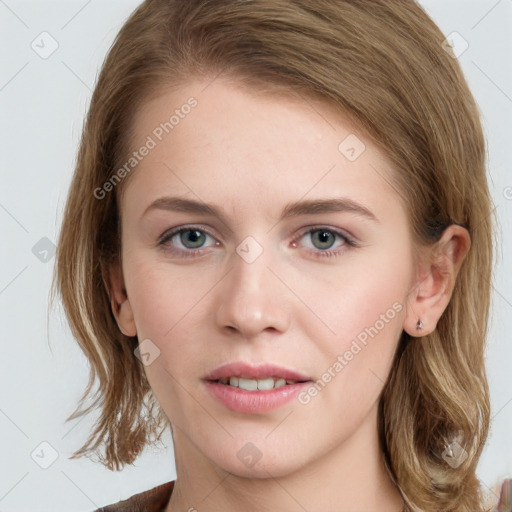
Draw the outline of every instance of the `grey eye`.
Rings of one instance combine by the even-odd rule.
[[[184,230],[180,232],[180,241],[184,247],[192,249],[196,248],[200,248],[205,242],[206,238],[206,234],[201,231],[193,229],[187,229],[189,230]]]
[[[327,249],[331,248],[334,244],[336,239],[335,234],[330,231],[322,229],[323,230],[315,230],[310,232],[311,239],[314,246],[319,249]]]

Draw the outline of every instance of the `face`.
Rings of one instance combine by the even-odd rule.
[[[121,301],[118,323],[125,333],[137,335],[146,359],[145,371],[155,395],[174,427],[176,456],[237,474],[260,477],[285,475],[345,448],[362,432],[376,432],[376,409],[403,327],[407,299],[414,277],[412,245],[406,212],[398,192],[389,184],[392,168],[376,147],[327,104],[298,98],[281,98],[257,95],[220,79],[210,83],[195,82],[147,102],[135,118],[134,150],[147,145],[122,195],[122,272],[127,299]],[[271,390],[246,390],[213,381],[230,376],[242,378],[238,385],[248,388],[276,385],[266,377],[300,382]],[[164,124],[178,108],[171,128]],[[220,373],[215,371],[229,363],[236,364]]]

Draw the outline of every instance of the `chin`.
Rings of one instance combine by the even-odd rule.
[[[223,450],[210,459],[214,464],[223,470],[233,475],[243,478],[265,479],[273,477],[282,477],[291,474],[300,469],[305,462],[303,458],[299,459],[297,455],[298,450],[292,453],[286,453],[282,448],[278,449],[269,446],[261,447],[263,443],[258,444],[247,441],[243,441],[232,445]],[[235,456],[226,456],[233,450]]]

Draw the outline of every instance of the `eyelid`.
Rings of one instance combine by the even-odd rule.
[[[179,253],[180,255],[193,256],[204,251],[204,250],[214,246],[219,243],[216,236],[212,232],[211,230],[202,225],[196,224],[189,225],[181,225],[167,230],[157,238],[157,247],[165,251],[173,253]],[[212,245],[195,249],[184,249],[172,246],[165,245],[175,236],[184,231],[192,231],[194,230],[201,231],[212,238],[216,243]]]
[[[342,230],[338,228],[334,228],[324,224],[321,225],[309,226],[301,231],[292,241],[295,247],[297,247],[295,242],[310,233],[321,231],[327,231],[341,238],[343,242],[341,246],[333,249],[320,249],[307,247],[303,247],[302,250],[309,254],[313,260],[320,261],[326,261],[325,258],[331,258],[335,259],[341,257],[351,250],[359,248],[359,244],[353,236],[347,234]]]
[[[184,224],[170,228],[165,231],[158,237],[157,242],[160,243],[164,240],[169,238],[183,231],[188,231],[197,230],[203,232],[214,238],[217,236],[213,234],[212,230],[205,226],[200,224]]]
[[[351,234],[346,231],[339,228],[331,227],[325,224],[318,224],[305,227],[299,233],[292,241],[295,241],[300,238],[309,233],[322,230],[328,231],[338,235],[342,238],[346,240],[348,244],[355,246],[357,245],[357,239]]]

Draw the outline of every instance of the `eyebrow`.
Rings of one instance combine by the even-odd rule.
[[[280,220],[303,215],[313,215],[331,213],[346,212],[354,214],[380,224],[380,222],[373,212],[363,205],[351,199],[343,197],[303,200],[293,202],[286,205],[281,214]],[[199,201],[178,197],[161,197],[152,202],[146,209],[142,216],[145,216],[149,211],[157,209],[162,210],[214,216],[221,220],[223,224],[228,225],[228,221],[222,212],[214,205]]]

